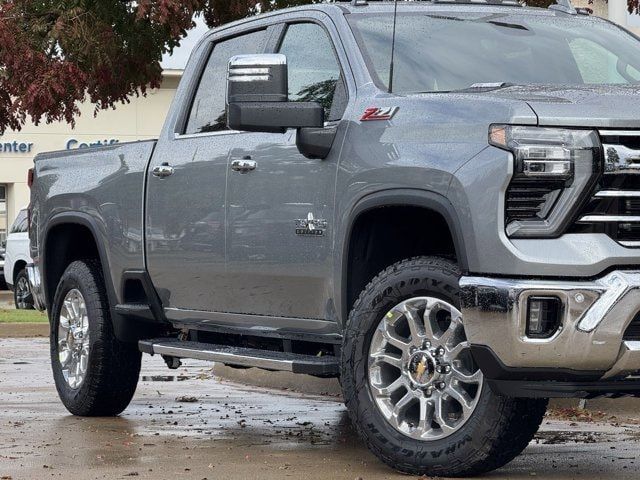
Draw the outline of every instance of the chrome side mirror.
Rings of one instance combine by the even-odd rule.
[[[285,55],[277,54],[264,54],[262,55],[241,55],[232,57],[229,62],[228,71],[227,103],[264,102],[288,102],[288,74],[287,59]]]
[[[279,54],[257,54],[233,56],[229,61],[227,81],[227,119],[228,127],[233,130],[259,132],[283,133],[289,128],[324,127],[324,109],[318,102],[288,102],[288,70],[286,56]]]

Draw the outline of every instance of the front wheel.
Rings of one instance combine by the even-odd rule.
[[[547,400],[509,399],[495,395],[486,384],[482,373],[474,361],[465,334],[463,318],[459,310],[459,270],[454,263],[440,258],[421,257],[400,262],[384,271],[370,283],[355,304],[349,318],[342,351],[342,384],[347,407],[356,428],[374,454],[394,468],[409,474],[451,477],[477,475],[503,466],[524,450],[538,429],[546,410]]]
[[[141,366],[141,354],[134,346],[118,341],[114,334],[101,268],[97,261],[74,261],[65,271],[57,288],[51,311],[51,360],[55,383],[61,400],[70,413],[80,416],[112,416],[120,414],[129,404],[135,392]]]
[[[34,310],[34,300],[31,291],[28,277],[26,269],[22,269],[17,275],[14,287],[14,301],[16,309],[21,310]]]

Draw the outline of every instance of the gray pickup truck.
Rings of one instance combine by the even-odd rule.
[[[194,50],[159,140],[40,155],[35,160],[30,211],[31,253],[30,279],[39,307],[50,312],[52,368],[60,398],[71,413],[86,416],[118,415],[134,396],[143,353],[162,356],[170,369],[186,358],[340,379],[350,416],[364,441],[380,459],[402,472],[443,476],[476,475],[505,465],[526,447],[540,426],[549,398],[640,395],[640,39],[619,27],[562,3],[547,9],[524,8],[512,1],[369,2],[360,0],[303,7],[261,15],[211,31]]]

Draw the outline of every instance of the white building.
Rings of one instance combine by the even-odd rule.
[[[164,70],[161,88],[149,92],[148,97],[131,98],[131,104],[120,105],[114,110],[103,111],[94,117],[94,106],[88,103],[80,106],[81,116],[77,118],[76,126],[73,130],[67,123],[41,124],[36,126],[28,122],[20,132],[8,131],[0,137],[0,245],[5,241],[7,232],[21,208],[29,203],[29,190],[27,186],[27,174],[33,163],[34,156],[41,152],[67,149],[72,150],[98,144],[106,144],[155,138],[159,135],[167,113],[191,51],[197,42],[207,30],[206,26],[200,23],[189,34],[172,56],[166,56],[162,63]]]
[[[585,7],[590,8],[594,11],[594,15],[609,19],[630,30],[637,34],[640,34],[640,15],[636,14],[629,14],[626,0],[573,0],[573,4],[577,7]]]

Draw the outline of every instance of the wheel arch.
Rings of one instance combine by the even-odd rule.
[[[350,305],[350,278],[351,244],[359,221],[365,215],[375,211],[390,207],[416,209],[439,216],[447,226],[452,244],[451,246],[460,269],[466,273],[468,265],[467,247],[460,218],[453,204],[444,196],[434,192],[416,189],[392,189],[370,194],[358,201],[343,219],[345,235],[341,238],[339,268],[340,287],[338,293],[341,322],[344,327],[348,317]]]
[[[11,280],[13,285],[17,284],[16,283],[18,274],[24,269],[25,269],[28,264],[27,260],[23,258],[19,258],[13,263],[12,272],[12,278]]]
[[[93,251],[102,268],[102,275],[107,291],[107,296],[111,309],[115,303],[115,289],[110,277],[104,269],[108,269],[108,253],[103,242],[99,240],[105,236],[100,234],[101,229],[97,221],[88,214],[80,212],[64,212],[55,215],[48,220],[42,239],[40,257],[43,288],[45,295],[47,310],[51,307],[57,284],[55,280],[60,278],[66,268],[72,261],[81,259],[85,251]],[[52,251],[50,243],[53,233],[75,231],[83,231],[86,236],[80,238],[89,239],[93,242],[89,245],[83,245],[84,250],[79,251],[83,253],[70,255],[57,259],[58,263],[50,263],[49,255]],[[63,250],[67,254],[69,253]]]

